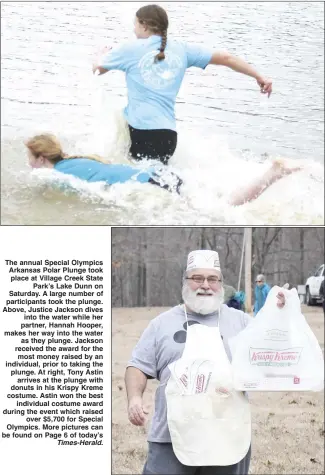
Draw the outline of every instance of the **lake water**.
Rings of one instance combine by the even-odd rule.
[[[194,68],[188,70],[178,97],[176,111],[180,144],[170,166],[184,177],[185,185],[181,198],[152,186],[130,183],[105,187],[101,184],[88,184],[73,180],[74,191],[62,191],[53,185],[53,174],[43,170],[31,172],[27,164],[26,150],[23,143],[28,137],[44,131],[58,134],[67,153],[100,153],[116,162],[124,161],[125,135],[120,112],[126,103],[126,90],[123,72],[113,72],[95,78],[90,71],[94,52],[105,45],[114,46],[133,37],[133,17],[138,7],[144,4],[135,2],[1,2],[1,170],[1,223],[5,224],[210,225],[225,224],[246,225],[324,224],[324,2],[279,2],[163,3],[170,17],[170,35],[192,42],[203,43],[216,49],[226,49],[254,64],[260,72],[274,80],[274,92],[269,100],[261,94],[254,80],[223,67],[210,66],[204,71]],[[236,208],[227,203],[228,193],[259,175],[270,166],[270,159],[281,156],[302,163],[303,170],[280,180],[253,202]]]

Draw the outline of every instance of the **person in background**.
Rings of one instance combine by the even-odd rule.
[[[227,304],[234,296],[236,292],[235,288],[233,286],[229,285],[228,285],[224,283],[223,285],[224,291],[224,302]]]
[[[240,293],[241,292],[236,292],[235,288],[229,285],[223,284],[224,290],[224,302],[228,307],[237,309],[238,310],[243,310],[241,300],[239,299]]]
[[[265,280],[265,276],[263,274],[259,274],[256,279],[255,293],[254,312],[254,317],[259,312],[264,305],[268,294],[270,290],[270,288],[268,284],[267,284]]]
[[[230,302],[229,301],[227,305],[229,306],[245,312],[246,311],[245,306],[246,296],[244,291],[237,291],[234,295]]]
[[[92,70],[94,74],[103,74],[113,70],[119,70],[125,72],[128,97],[128,104],[124,111],[124,116],[129,128],[131,143],[129,151],[134,160],[142,160],[146,158],[156,159],[166,164],[174,153],[177,145],[177,137],[175,113],[175,102],[187,69],[193,67],[204,69],[209,65],[227,67],[235,71],[254,78],[261,93],[270,96],[272,91],[272,81],[259,74],[254,68],[242,59],[224,51],[215,51],[210,47],[200,44],[191,44],[187,42],[173,39],[168,34],[169,21],[167,13],[163,8],[157,5],[145,5],[136,12],[134,26],[136,40],[111,48],[105,47],[94,61]]]

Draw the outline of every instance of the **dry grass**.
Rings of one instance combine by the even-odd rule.
[[[252,416],[252,459],[250,469],[250,474],[324,474],[324,393],[296,392],[280,393],[250,393]],[[146,429],[133,426],[127,421],[126,398],[123,378],[126,363],[141,333],[151,319],[166,309],[158,308],[124,308],[113,310],[112,330],[113,334],[112,386],[113,398],[112,406],[113,432],[113,451],[112,455],[113,467],[112,474],[141,474],[147,450]],[[303,312],[323,349],[324,347],[324,317],[321,307],[304,307]],[[153,397],[157,383],[153,381],[149,381],[144,401],[153,408]]]

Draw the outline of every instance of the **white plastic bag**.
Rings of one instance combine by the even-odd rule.
[[[229,344],[232,355],[232,362],[234,385],[236,390],[267,391],[321,391],[324,387],[324,360],[322,351],[315,336],[310,328],[301,312],[300,302],[296,289],[287,290],[276,286],[271,289],[263,307],[246,329],[241,332],[235,337],[229,340]],[[277,295],[279,291],[284,293],[286,300],[285,306],[280,310],[277,306]]]

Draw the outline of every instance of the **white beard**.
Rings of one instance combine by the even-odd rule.
[[[195,291],[191,290],[187,283],[184,283],[182,291],[182,296],[183,300],[187,307],[196,313],[200,314],[205,315],[212,313],[220,309],[221,305],[224,301],[224,291],[223,287],[219,292],[214,292],[210,291],[206,293],[212,296],[207,297],[198,295],[198,293],[204,292],[200,289]]]

